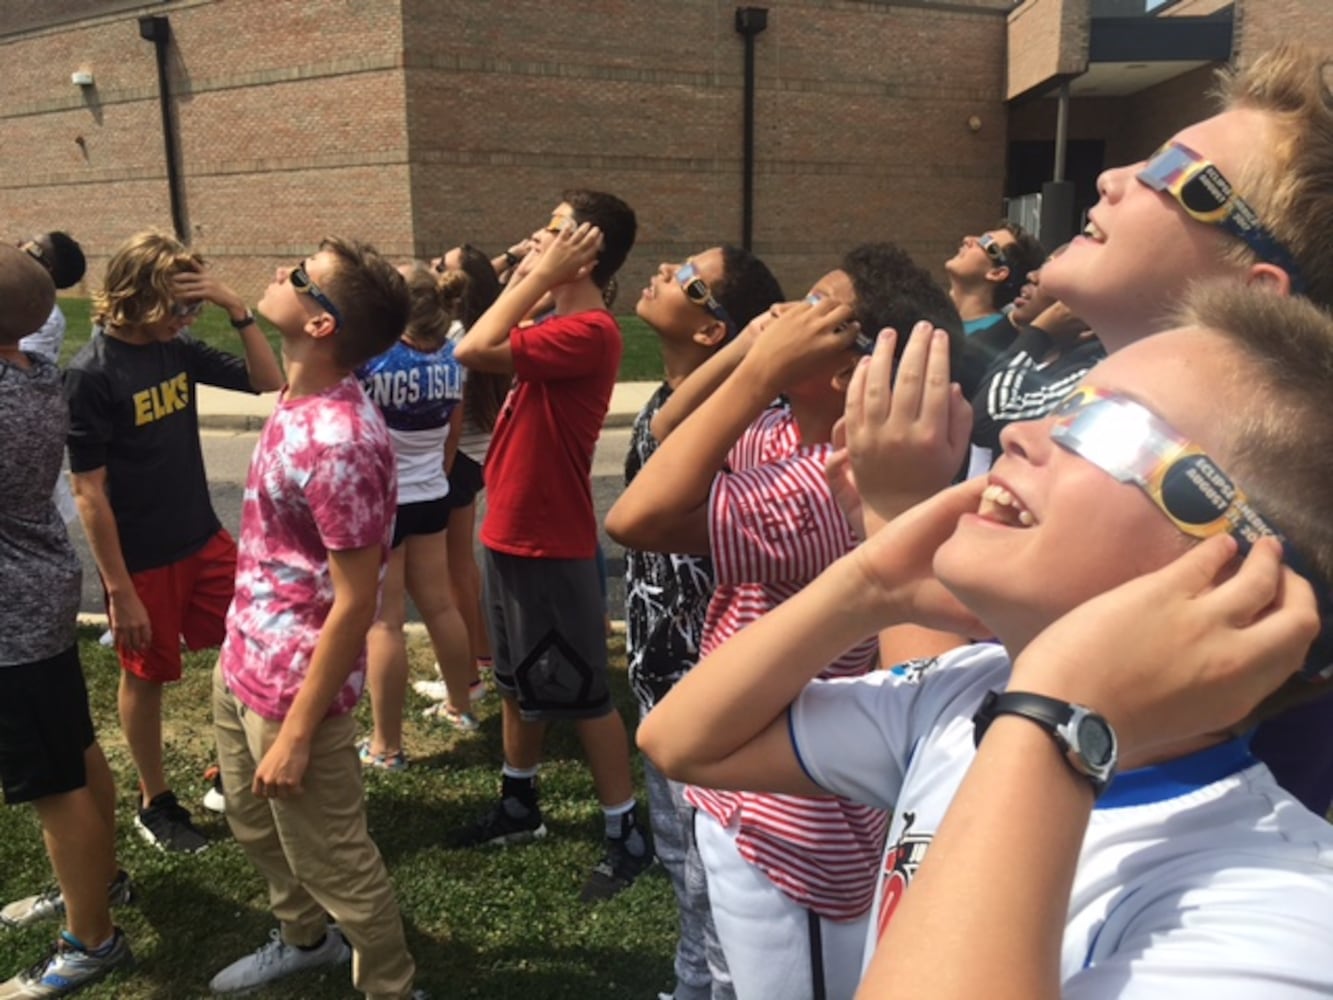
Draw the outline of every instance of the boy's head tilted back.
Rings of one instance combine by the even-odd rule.
[[[50,314],[55,302],[55,287],[49,274],[32,256],[15,247],[0,246],[0,346],[10,346],[38,329]]]
[[[1012,236],[1014,240],[1002,249],[1007,262],[1008,274],[1004,280],[995,285],[992,291],[992,301],[994,308],[999,309],[1010,304],[1018,294],[1026,280],[1029,272],[1039,269],[1048,255],[1037,237],[1020,225],[1009,220],[1000,220],[997,226]]]
[[[335,357],[340,367],[350,370],[388,349],[402,334],[409,318],[410,301],[407,283],[401,274],[369,244],[329,235],[321,243],[318,250],[329,262],[328,272],[321,281],[322,289],[341,312],[341,322],[334,335]]]
[[[1089,211],[1089,226],[1061,256],[1050,261],[1042,274],[1052,293],[1089,324],[1111,352],[1163,328],[1190,280],[1214,278],[1304,286],[1304,293],[1321,306],[1333,305],[1333,253],[1324,239],[1333,220],[1333,100],[1327,56],[1288,46],[1263,55],[1247,68],[1225,79],[1229,105],[1220,114],[1182,129],[1150,160],[1104,171],[1098,179],[1099,202]],[[1227,184],[1245,206],[1230,205],[1229,211],[1211,211],[1219,191]]]
[[[57,289],[67,289],[78,283],[86,274],[86,258],[79,243],[64,231],[54,231],[34,236],[23,244],[23,249],[35,256],[51,276]]]
[[[572,209],[575,223],[588,223],[600,228],[603,238],[603,244],[590,276],[598,288],[605,288],[624,262],[635,242],[637,227],[635,212],[623,200],[611,194],[583,189],[573,189],[563,192],[562,201]]]
[[[855,294],[854,313],[864,332],[873,338],[882,329],[890,327],[899,333],[896,351],[899,356],[914,324],[922,319],[948,332],[955,346],[961,341],[962,324],[957,311],[947,292],[903,250],[893,243],[864,243],[851,251],[843,258],[842,269],[850,279]]]
[[[203,258],[192,252],[173,236],[156,230],[147,230],[134,235],[116,249],[108,262],[102,287],[93,297],[93,310],[96,321],[111,327],[122,328],[155,326],[171,319],[176,297],[171,280],[177,274],[201,270],[204,264]]]
[[[1324,585],[1333,562],[1333,531],[1317,517],[1333,481],[1333,431],[1326,431],[1325,405],[1333,385],[1333,321],[1307,302],[1230,281],[1198,288],[1185,325],[1131,345],[1091,371],[1080,390],[1047,419],[1012,425],[1002,435],[1004,454],[993,469],[976,517],[966,517],[935,558],[936,573],[1016,652],[1038,632],[1070,609],[1120,584],[1164,566],[1197,540],[1173,522],[1148,492],[1159,482],[1176,481],[1167,468],[1194,479],[1176,451],[1158,449],[1163,438],[1149,425],[1153,418],[1203,452],[1246,496],[1263,521],[1288,539]],[[1127,403],[1106,405],[1104,422],[1076,423],[1108,394]],[[1151,485],[1136,485],[1128,471],[1132,465]],[[1100,464],[1092,458],[1097,444],[1105,446]],[[1106,466],[1123,463],[1119,477]]]
[[[749,251],[729,245],[710,248],[690,256],[683,264],[663,262],[650,278],[635,306],[636,314],[666,340],[681,342],[688,341],[713,350],[725,343],[757,316],[782,299],[782,288],[766,265]]]

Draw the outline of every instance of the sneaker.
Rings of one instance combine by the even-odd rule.
[[[622,839],[607,838],[605,842],[605,852],[603,857],[591,870],[580,893],[580,900],[585,903],[609,899],[630,886],[639,875],[653,864],[655,856],[650,843],[645,839],[645,850],[641,856],[632,855],[626,848]]]
[[[52,886],[39,894],[12,902],[0,910],[0,926],[15,928],[50,920],[61,920],[65,914],[65,903],[59,886]],[[133,884],[127,872],[121,869],[108,886],[108,901],[111,906],[125,905],[134,901],[135,894]]]
[[[447,686],[443,680],[420,680],[413,682],[412,688],[415,692],[434,702],[445,702],[449,699]],[[479,679],[469,684],[469,699],[471,703],[475,704],[487,698],[490,692],[484,680]]]
[[[135,820],[135,827],[142,838],[149,844],[167,852],[192,854],[205,850],[209,844],[208,838],[193,825],[189,811],[180,806],[173,792],[167,791],[156,796],[146,808],[141,808]]]
[[[400,750],[393,754],[373,753],[370,748],[370,741],[366,739],[358,743],[357,747],[359,760],[364,768],[371,768],[389,771],[402,771],[408,767],[408,761],[404,752]]]
[[[457,730],[467,733],[476,731],[479,727],[479,722],[473,714],[464,712],[457,712],[446,702],[440,702],[430,706],[423,711],[423,715],[427,718],[433,718]]]
[[[118,928],[113,931],[112,940],[96,951],[90,951],[66,932],[62,933],[48,955],[28,969],[0,985],[0,1000],[35,1000],[66,996],[101,979],[117,968],[132,966],[133,957],[125,937]]]
[[[203,808],[215,813],[224,814],[226,810],[226,802],[219,765],[212,765],[205,772],[205,779],[211,783],[209,788],[202,799]]]
[[[419,680],[413,682],[412,687],[415,692],[434,702],[446,701],[448,696],[447,686],[443,680]]]
[[[472,824],[457,831],[448,839],[452,847],[508,846],[527,843],[544,838],[547,832],[539,807],[533,806],[523,817],[515,818],[501,800],[489,811]]]
[[[351,949],[340,931],[330,924],[323,942],[318,946],[308,950],[287,945],[276,928],[270,931],[270,940],[254,952],[230,964],[214,976],[210,982],[210,990],[215,994],[243,992],[305,970],[347,962],[351,956]]]

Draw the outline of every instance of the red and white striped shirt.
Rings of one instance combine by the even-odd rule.
[[[774,405],[762,413],[746,429],[732,447],[727,457],[727,468],[732,472],[739,472],[760,465],[773,463],[794,455],[799,448],[801,442],[799,428],[789,409],[782,405]]]
[[[824,569],[854,547],[857,541],[831,494],[823,470],[832,447],[826,444],[794,451],[787,457],[717,476],[710,499],[711,550],[717,585],[708,610],[701,653],[706,655],[738,631],[799,591]],[[736,842],[739,852],[793,900],[832,920],[859,918],[871,905],[887,821],[887,813],[840,797],[808,798],[690,787],[687,799],[725,826],[739,822]],[[877,642],[873,636],[844,653],[825,670],[821,677],[857,676],[870,670],[876,660]],[[767,435],[771,454],[778,419],[765,414],[746,434]],[[765,441],[749,440],[751,457]],[[740,454],[744,437],[732,454]]]

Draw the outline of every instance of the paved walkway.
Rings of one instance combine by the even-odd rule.
[[[200,384],[197,388],[197,405],[201,427],[209,429],[242,430],[258,431],[271,412],[277,398],[276,392],[257,396],[220,389]],[[605,424],[607,428],[631,426],[634,418],[660,384],[656,382],[626,382],[616,384]]]

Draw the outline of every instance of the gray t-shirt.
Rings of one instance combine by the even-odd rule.
[[[30,368],[24,369],[0,360],[0,667],[31,663],[57,655],[75,643],[75,622],[80,600],[81,567],[51,496],[60,472],[69,417],[56,365],[29,351]]]

